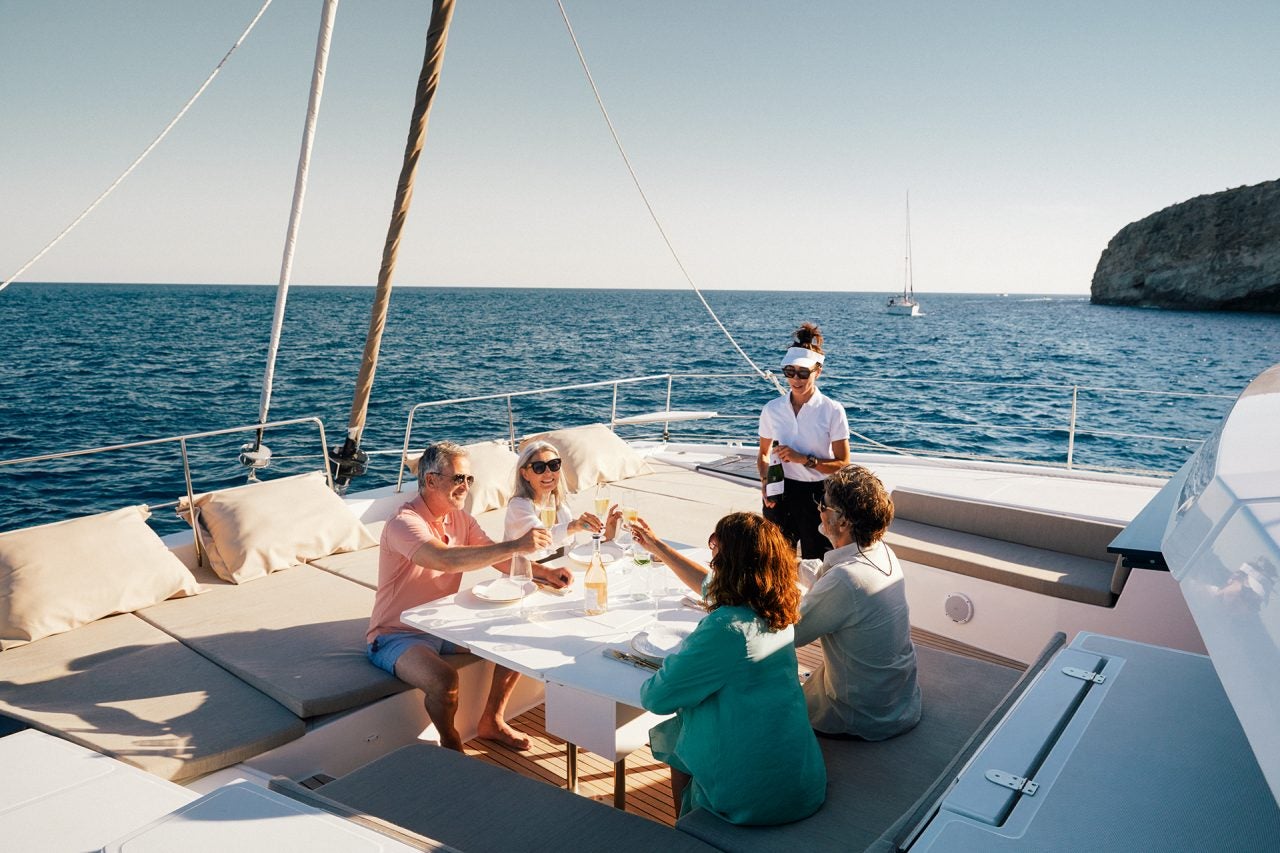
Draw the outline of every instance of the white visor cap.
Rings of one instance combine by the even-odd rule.
[[[787,351],[780,367],[796,366],[802,368],[812,368],[823,363],[824,355],[802,347],[791,347]]]

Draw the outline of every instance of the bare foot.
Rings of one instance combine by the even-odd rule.
[[[500,719],[490,721],[479,721],[477,728],[477,736],[483,739],[492,740],[510,748],[522,751],[530,748],[531,744],[530,738],[512,728],[504,721]]]

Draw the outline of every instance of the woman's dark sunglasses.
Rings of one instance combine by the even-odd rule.
[[[792,366],[787,366],[782,369],[783,376],[787,378],[798,378],[802,380],[807,380],[810,376],[812,371],[807,368],[799,368]]]
[[[562,460],[558,458],[544,461],[540,460],[527,463],[527,467],[531,468],[536,475],[543,475],[548,469],[554,473],[560,471],[562,466]]]

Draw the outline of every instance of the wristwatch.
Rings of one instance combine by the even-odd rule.
[[[810,468],[816,468],[817,464],[817,458],[812,454],[808,454],[805,464],[805,467]]]

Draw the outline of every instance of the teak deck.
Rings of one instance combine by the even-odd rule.
[[[544,707],[540,705],[510,721],[512,726],[532,738],[532,748],[522,753],[486,740],[474,739],[464,746],[468,755],[549,784],[564,787],[566,777],[566,758],[564,741],[546,733]],[[646,746],[627,757],[627,811],[669,826],[675,825],[676,816],[671,797],[669,772],[665,764],[655,758]],[[579,750],[579,792],[609,806],[613,800],[613,763],[587,752]],[[1023,670],[1026,665],[913,627],[912,636],[915,643]],[[801,670],[810,670],[821,662],[821,647],[816,643],[797,650]]]

